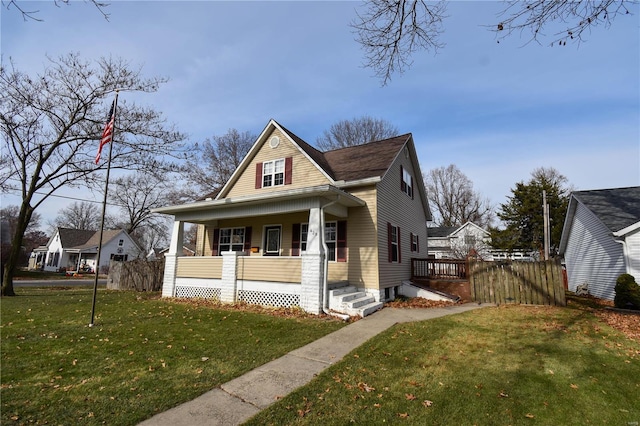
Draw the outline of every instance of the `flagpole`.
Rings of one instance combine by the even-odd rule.
[[[114,142],[115,124],[115,119],[119,90],[116,90],[116,94],[113,103],[113,109],[112,116],[107,119],[113,120],[113,125],[110,142],[107,166],[104,194],[102,209],[101,223],[95,268],[95,275],[93,292],[91,316],[91,320],[88,327],[93,327],[94,323],[96,301],[100,263],[100,258],[102,250],[102,246],[104,229],[109,180],[112,154],[112,150]]]

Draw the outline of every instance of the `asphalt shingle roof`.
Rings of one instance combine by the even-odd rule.
[[[595,214],[612,232],[616,232],[640,221],[640,186],[632,187],[609,189],[581,191],[573,192],[573,196]]]

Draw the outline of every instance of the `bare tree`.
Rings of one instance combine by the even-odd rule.
[[[493,208],[489,200],[483,198],[478,192],[474,191],[472,182],[454,164],[448,166],[430,170],[424,179],[430,204],[435,214],[435,221],[437,226],[460,226],[467,222],[471,222],[483,228],[488,228],[494,217]]]
[[[94,231],[99,229],[101,220],[101,210],[97,204],[89,202],[73,202],[73,203],[59,210],[58,215],[51,225],[56,228],[58,227],[83,230],[92,230]]]
[[[376,76],[381,79],[383,87],[388,83],[395,72],[402,73],[411,66],[413,53],[422,50],[435,53],[445,45],[439,39],[443,31],[443,22],[447,15],[447,6],[445,1],[429,2],[422,0],[372,0],[365,3],[364,9],[351,24],[357,34],[357,40],[365,51],[366,66],[372,68]],[[516,33],[530,32],[529,41],[541,42],[545,37],[544,32],[545,28],[561,25],[563,29],[553,32],[549,45],[566,45],[567,41],[581,42],[590,29],[600,26],[609,27],[618,15],[630,15],[629,4],[637,4],[637,0],[585,0],[577,1],[555,0],[518,0],[506,2],[506,6],[498,16],[502,18],[499,22],[485,25],[488,29],[496,32],[499,40]]]
[[[316,145],[319,149],[325,151],[363,144],[374,141],[380,140],[398,135],[399,131],[396,127],[386,120],[373,118],[368,116],[363,116],[349,120],[342,120],[332,125],[329,130],[325,130],[322,136],[317,138]]]
[[[123,229],[134,238],[140,247],[147,253],[165,239],[168,231],[167,224],[168,217],[151,212],[152,209],[166,205],[168,197],[169,185],[163,177],[148,173],[147,174],[137,173],[115,179],[113,187],[109,190],[109,198],[112,204],[116,205],[120,212],[118,219],[112,219],[113,225],[118,228]]]
[[[193,159],[189,160],[183,168],[183,172],[188,179],[191,186],[181,191],[186,199],[197,199],[220,190],[238,167],[257,138],[257,136],[247,131],[241,132],[235,129],[229,129],[225,135],[214,136],[210,139],[205,140],[203,144],[195,147],[195,155]]]
[[[42,74],[31,76],[17,70],[12,63],[10,68],[0,67],[0,130],[3,134],[0,161],[0,191],[5,192],[20,192],[22,199],[16,229],[12,241],[12,250],[7,261],[2,284],[2,295],[13,295],[13,275],[19,250],[27,226],[36,208],[61,188],[72,186],[88,188],[102,185],[103,175],[95,172],[107,168],[106,160],[96,166],[94,159],[107,115],[108,106],[116,90],[154,93],[166,80],[162,78],[143,78],[139,69],[132,69],[128,63],[120,59],[103,58],[93,63],[81,59],[78,54],[70,54],[56,59],[49,58],[49,64]],[[111,169],[158,170],[171,169],[170,158],[177,154],[184,136],[166,124],[160,112],[129,103],[122,97],[118,105]]]
[[[8,11],[14,8],[20,13],[25,21],[31,20],[34,21],[42,21],[42,19],[38,18],[39,10],[30,9],[33,2],[28,3],[30,4],[29,9],[22,7],[22,3],[26,3],[24,1],[12,0],[2,0],[2,3]],[[93,4],[107,21],[110,15],[105,10],[109,5],[109,3],[103,2],[96,0],[90,0],[89,3]],[[73,2],[70,0],[55,0],[51,3],[58,7],[62,5],[68,5]]]
[[[3,268],[8,258],[11,248],[11,237],[14,233],[17,226],[19,211],[19,206],[14,205],[10,205],[0,209],[1,231],[2,236],[0,242],[2,249],[1,260]],[[36,248],[47,243],[48,239],[45,233],[39,229],[41,220],[40,214],[36,212],[32,216],[31,220],[26,229],[20,253],[19,264],[23,265],[27,263],[29,254]]]

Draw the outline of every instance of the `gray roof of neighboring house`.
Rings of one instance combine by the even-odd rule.
[[[97,231],[62,228],[58,228],[58,231],[62,247],[65,248],[70,248],[78,246],[83,244],[87,242]]]
[[[430,237],[445,237],[450,235],[458,229],[460,227],[446,227],[443,226],[439,227],[431,227],[427,228],[427,236]]]
[[[99,238],[100,234],[99,231],[83,230],[64,228],[58,228],[61,244],[64,249],[85,249],[98,246]],[[106,244],[123,231],[121,230],[104,230],[102,244]]]
[[[572,193],[574,197],[596,215],[612,232],[616,232],[640,221],[640,186],[632,187],[609,189],[581,191],[576,191]]]

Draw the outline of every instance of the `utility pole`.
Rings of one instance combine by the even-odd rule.
[[[544,234],[544,259],[545,261],[549,260],[549,248],[550,246],[549,241],[550,237],[549,232],[549,208],[546,199],[546,192],[547,191],[543,190],[543,212]]]

